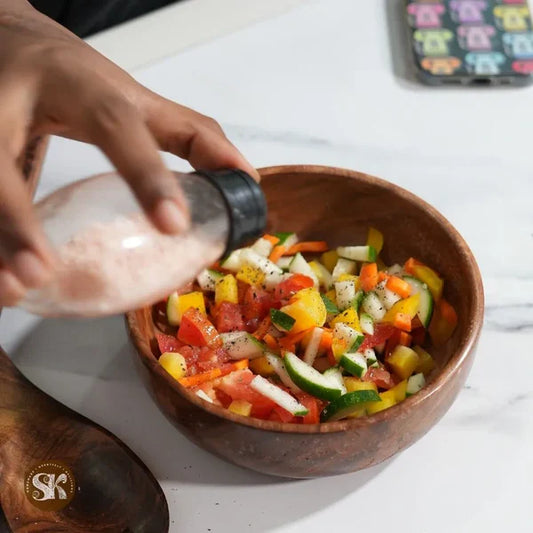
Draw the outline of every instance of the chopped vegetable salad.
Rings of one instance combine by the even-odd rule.
[[[371,415],[393,406],[422,389],[436,365],[429,347],[446,344],[457,324],[456,311],[443,297],[444,281],[434,269],[411,257],[403,264],[385,265],[379,255],[383,245],[383,234],[370,227],[366,244],[343,246],[331,250],[325,241],[299,241],[294,233],[266,234],[251,246],[234,251],[219,263],[201,273],[190,291],[170,294],[164,305],[167,325],[176,328],[176,334],[157,334],[161,365],[180,384],[191,389],[205,401],[221,405],[236,414],[283,422],[310,424]]]

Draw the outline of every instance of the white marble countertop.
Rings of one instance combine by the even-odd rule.
[[[133,72],[151,88],[220,120],[228,135],[256,166],[286,163],[318,163],[351,168],[378,175],[406,187],[435,205],[461,232],[477,257],[484,278],[487,304],[486,319],[473,370],[459,398],[440,423],[414,446],[382,466],[352,475],[309,481],[280,481],[234,467],[196,448],[175,430],[154,405],[136,375],[122,317],[85,321],[41,320],[15,310],[5,312],[0,323],[0,341],[23,372],[46,392],[111,430],[137,452],[161,482],[169,502],[173,532],[257,532],[310,533],[337,530],[454,533],[511,531],[519,533],[532,531],[533,425],[533,360],[530,347],[533,342],[533,177],[531,162],[533,111],[533,89],[505,89],[425,88],[410,80],[402,60],[403,47],[393,0],[313,0],[284,13]],[[68,181],[110,168],[94,148],[56,138],[51,145],[40,190],[41,194]],[[184,163],[168,157],[175,168],[188,168]]]

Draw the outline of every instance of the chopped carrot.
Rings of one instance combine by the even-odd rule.
[[[224,375],[231,372],[235,370],[240,370],[248,368],[249,364],[249,360],[247,359],[243,359],[233,363],[229,366],[233,367],[227,372],[223,371],[222,374]]]
[[[282,245],[278,245],[273,248],[273,249],[269,256],[269,260],[275,263],[285,254],[286,248],[286,247]]]
[[[283,337],[278,342],[280,348],[286,351],[295,352],[296,344],[302,340],[309,332],[311,330],[307,329],[297,333]]]
[[[393,292],[397,294],[402,298],[406,298],[410,295],[411,291],[411,287],[408,282],[396,276],[390,276],[387,281],[386,288]]]
[[[378,274],[378,282],[389,279],[390,276],[386,273],[382,271],[379,271]]]
[[[318,253],[327,251],[329,248],[326,241],[306,241],[295,244],[287,249],[283,255],[294,255],[297,253],[303,253],[307,252]]]
[[[377,285],[378,281],[378,271],[376,263],[365,263],[361,268],[359,279],[362,289],[366,292],[371,291]]]
[[[401,331],[399,336],[399,340],[398,344],[405,346],[410,346],[412,343],[412,336],[408,333]]]
[[[425,266],[423,263],[417,260],[412,257],[411,257],[405,262],[404,267],[404,269],[407,273],[412,274],[414,274],[414,267],[417,266]]]
[[[278,343],[276,339],[271,335],[270,334],[266,334],[263,339],[265,343],[271,350],[276,351],[278,350]]]
[[[185,377],[178,380],[180,384],[186,387],[192,387],[211,380],[221,376],[222,372],[220,368],[215,368],[208,371],[198,374],[191,376]]]
[[[256,331],[254,332],[253,336],[259,340],[262,340],[267,333],[271,325],[271,320],[270,316],[266,316],[261,322],[258,327]]]
[[[443,345],[451,336],[457,325],[458,319],[456,311],[445,299],[441,298],[434,309],[433,316],[429,328],[429,333],[433,343],[437,346]]]
[[[393,320],[393,325],[399,329],[403,331],[407,331],[407,332],[411,331],[411,318],[408,314],[404,313],[396,313]]]
[[[323,331],[320,343],[320,349],[325,351],[330,349],[332,345],[332,341],[333,337],[332,332],[331,330],[323,329]]]
[[[280,239],[277,237],[272,235],[266,234],[264,236],[263,234],[263,239],[267,240],[268,241],[274,246],[275,246],[279,243]]]

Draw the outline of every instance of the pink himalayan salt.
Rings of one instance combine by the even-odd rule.
[[[128,217],[121,217],[109,223],[96,223],[72,238],[57,250],[58,259],[57,274],[52,283],[39,291],[31,291],[23,305],[27,310],[46,316],[74,315],[79,316],[94,316],[118,313],[141,307],[161,299],[196,276],[201,269],[217,260],[224,252],[224,244],[210,242],[206,236],[193,229],[189,233],[178,236],[162,235],[142,214]]]

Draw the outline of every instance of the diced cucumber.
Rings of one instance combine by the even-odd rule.
[[[375,352],[372,348],[368,348],[363,351],[363,355],[369,367],[377,363],[377,357]]]
[[[168,297],[167,302],[166,313],[169,324],[175,326],[180,324],[181,318],[179,310],[179,296],[177,292],[174,292]]]
[[[316,357],[318,353],[322,337],[324,330],[321,328],[315,327],[312,332],[309,341],[307,345],[303,359],[305,363],[312,366]]]
[[[343,274],[355,274],[357,265],[355,261],[352,261],[348,259],[343,258],[339,258],[333,270],[332,275],[332,281],[335,282]]]
[[[262,237],[256,241],[250,248],[254,251],[260,255],[264,257],[268,257],[272,250],[273,246],[270,241]]]
[[[321,294],[321,297],[323,301],[326,308],[326,312],[329,314],[337,314],[339,313],[339,309],[337,307],[325,294]]]
[[[295,323],[295,319],[289,315],[279,310],[275,309],[271,309],[270,312],[271,320],[275,327],[281,331],[288,332],[291,330]]]
[[[294,257],[289,266],[289,272],[302,274],[312,279],[315,285],[318,286],[318,279],[310,265],[306,261],[301,253],[297,253]]]
[[[294,258],[294,256],[282,256],[277,262],[277,264],[282,270],[287,271],[289,268],[290,263],[291,263]]]
[[[293,397],[290,394],[273,384],[265,378],[257,374],[253,379],[250,384],[253,389],[264,396],[268,398],[294,416],[304,416],[308,414],[308,409],[300,403]]]
[[[391,275],[401,276],[404,272],[403,267],[397,263],[392,265],[387,269],[387,273]]]
[[[422,389],[426,384],[424,375],[422,372],[417,374],[413,375],[408,379],[406,392],[406,396],[410,396],[416,393]]]
[[[243,264],[247,264],[259,270],[266,276],[276,273],[282,274],[283,273],[281,268],[267,258],[260,255],[253,250],[249,248],[242,249],[241,258]]]
[[[265,357],[266,357],[267,361],[272,367],[284,385],[291,389],[294,392],[301,392],[301,388],[297,387],[290,377],[288,373],[281,357],[271,353],[267,353]]]
[[[377,392],[373,390],[359,390],[347,393],[346,393],[330,403],[329,405],[324,408],[321,414],[321,421],[323,422],[339,420],[349,416],[361,407],[361,404],[368,402],[374,402],[381,401],[381,399]]]
[[[356,351],[364,340],[364,335],[360,332],[343,323],[336,323],[333,330],[333,338],[345,341],[347,347],[347,351]]]
[[[358,290],[355,295],[352,305],[355,309],[358,313],[359,312],[362,302],[364,298],[365,294],[363,290]]]
[[[425,328],[428,328],[432,317],[434,305],[434,300],[432,295],[426,284],[414,277],[405,275],[403,279],[411,286],[412,294],[420,294],[419,309],[417,314],[422,324]]]
[[[370,262],[374,262],[377,256],[376,251],[372,246],[348,246],[346,247],[338,247],[337,250],[339,257],[352,260],[353,261]]]
[[[298,238],[296,234],[294,233],[286,232],[282,232],[280,233],[276,233],[273,235],[279,239],[278,245],[283,245],[287,248],[291,247],[292,246],[298,242]]]
[[[389,290],[386,286],[386,281],[384,280],[377,284],[374,290],[377,295],[384,306],[387,311],[397,302],[402,299],[399,295],[394,292]]]
[[[337,367],[331,367],[322,374],[330,379],[331,379],[333,383],[340,388],[343,394],[347,393],[341,370]]]
[[[243,264],[242,255],[243,249],[239,249],[232,252],[225,258],[221,262],[221,266],[226,270],[233,272],[238,272]]]
[[[220,336],[223,342],[223,347],[231,359],[253,359],[264,355],[265,347],[263,344],[252,335],[246,332],[240,331],[237,332],[221,333]]]
[[[362,332],[367,334],[369,335],[373,335],[374,333],[374,321],[372,317],[367,313],[362,313],[360,317],[360,324]]]
[[[365,374],[368,368],[367,362],[364,355],[360,353],[346,353],[341,356],[340,363],[345,370],[351,374],[360,378]]]
[[[355,283],[352,281],[344,281],[340,282],[338,281],[334,283],[337,305],[341,311],[343,311],[352,305],[356,295]]]
[[[311,261],[310,265],[314,272],[317,277],[320,286],[326,291],[330,289],[332,285],[332,275],[326,267],[321,263],[317,261]]]
[[[326,377],[315,369],[304,362],[291,352],[286,352],[284,359],[284,363],[288,373],[294,383],[303,390],[318,398],[331,401],[342,395],[342,389],[332,382],[331,378]]]
[[[201,289],[206,292],[211,292],[215,291],[215,287],[217,282],[225,276],[222,273],[214,270],[209,269],[205,269],[197,276],[197,281]]]
[[[196,395],[202,399],[210,403],[213,403],[213,401],[203,390],[199,389],[196,391]]]
[[[363,310],[372,317],[374,321],[378,321],[383,319],[386,313],[385,307],[384,306],[378,297],[374,292],[370,292],[366,294],[363,300],[362,305]]]
[[[282,273],[277,272],[273,272],[265,276],[264,283],[264,287],[268,290],[272,290],[279,284],[292,276],[292,274],[284,272]]]

